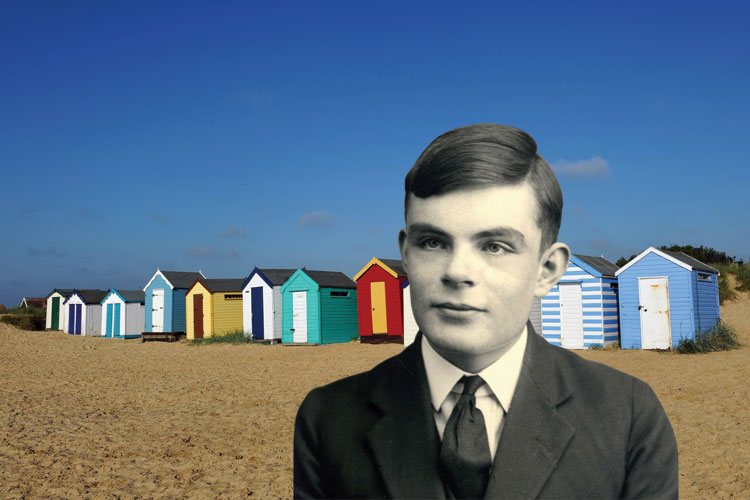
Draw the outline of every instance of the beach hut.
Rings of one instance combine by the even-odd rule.
[[[64,331],[70,334],[88,336],[99,336],[101,333],[101,302],[109,291],[95,289],[79,290],[74,289],[70,296],[63,302],[66,309],[66,319]]]
[[[403,305],[404,345],[407,346],[414,342],[414,341],[419,329],[413,314],[410,296],[410,290],[409,281],[407,278],[401,285],[403,297]]]
[[[680,339],[694,339],[696,333],[711,329],[720,318],[718,283],[719,271],[681,252],[665,251],[650,247],[617,271],[619,286],[619,302],[622,349],[667,349],[678,346]]]
[[[282,304],[281,287],[294,273],[297,269],[260,269],[255,267],[248,277],[242,287],[243,297],[243,327],[246,336],[251,336],[255,339],[264,339],[274,341],[281,341]]]
[[[145,298],[144,332],[182,334],[186,332],[185,294],[198,278],[204,278],[200,272],[164,271],[158,269],[144,288]]]
[[[145,293],[141,290],[121,290],[111,289],[102,301],[101,335],[105,337],[120,338],[137,338],[141,336],[145,313]]]
[[[331,271],[316,271],[299,269],[281,286],[282,302],[282,344],[322,344],[351,341],[358,338],[357,317],[356,284],[343,273]]]
[[[63,330],[65,319],[65,309],[63,306],[64,301],[72,294],[73,289],[57,289],[55,288],[47,295],[46,300],[47,304],[46,311],[46,321],[45,328],[48,330]]]
[[[358,325],[361,343],[404,343],[404,302],[402,284],[408,279],[401,260],[389,259],[380,259],[373,257],[353,278],[356,283],[357,297]]]
[[[190,339],[211,337],[243,330],[243,297],[242,288],[246,278],[234,279],[212,279],[198,278],[188,290],[185,296],[186,308],[186,337]]]
[[[618,267],[603,257],[597,257],[574,254],[565,273],[558,284],[541,300],[542,322],[542,336],[551,343],[566,348],[581,349],[594,345],[615,345],[618,341],[618,288],[615,273]]]
[[[46,302],[46,298],[41,298],[23,297],[19,307],[22,308],[27,308],[31,307],[38,308],[46,308],[47,303]]]

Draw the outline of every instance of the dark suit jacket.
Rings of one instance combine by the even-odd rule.
[[[676,498],[678,485],[677,443],[665,412],[650,387],[638,379],[554,346],[536,335],[529,324],[529,336],[517,388],[505,419],[485,498]],[[299,498],[444,498],[449,497],[439,473],[440,439],[435,425],[418,336],[414,344],[368,371],[313,390],[301,404],[296,420],[294,442],[294,495]]]

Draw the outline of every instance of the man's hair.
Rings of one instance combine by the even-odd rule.
[[[426,198],[459,190],[486,187],[512,185],[529,182],[536,196],[539,208],[536,221],[542,232],[541,250],[548,248],[557,238],[561,222],[563,199],[559,184],[551,168],[544,158],[538,154],[536,142],[529,134],[515,127],[497,124],[475,124],[451,130],[437,137],[422,153],[408,173],[405,179],[405,215],[407,211],[410,193],[420,198]]]

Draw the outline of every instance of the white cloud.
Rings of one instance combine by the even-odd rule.
[[[324,209],[318,211],[307,213],[298,219],[298,224],[305,226],[310,226],[322,229],[328,229],[333,227],[338,217],[329,211]]]
[[[571,162],[561,160],[551,165],[556,174],[570,178],[599,178],[608,176],[610,172],[610,167],[607,161],[599,156],[596,156],[590,159]]]

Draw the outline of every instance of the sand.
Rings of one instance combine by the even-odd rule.
[[[216,345],[200,346],[113,339],[74,337],[58,332],[26,332],[0,322],[0,498],[286,498],[291,496],[293,423],[297,407],[310,388],[368,368],[401,350],[403,346],[346,344],[317,347],[246,345]],[[646,380],[659,396],[673,424],[679,445],[681,497],[688,498],[721,498],[744,497],[750,489],[750,442],[745,417],[750,414],[750,397],[747,386],[750,364],[750,294],[742,294],[741,299],[721,307],[724,320],[736,328],[745,346],[738,350],[700,355],[631,351],[579,351],[584,357],[602,362]]]

